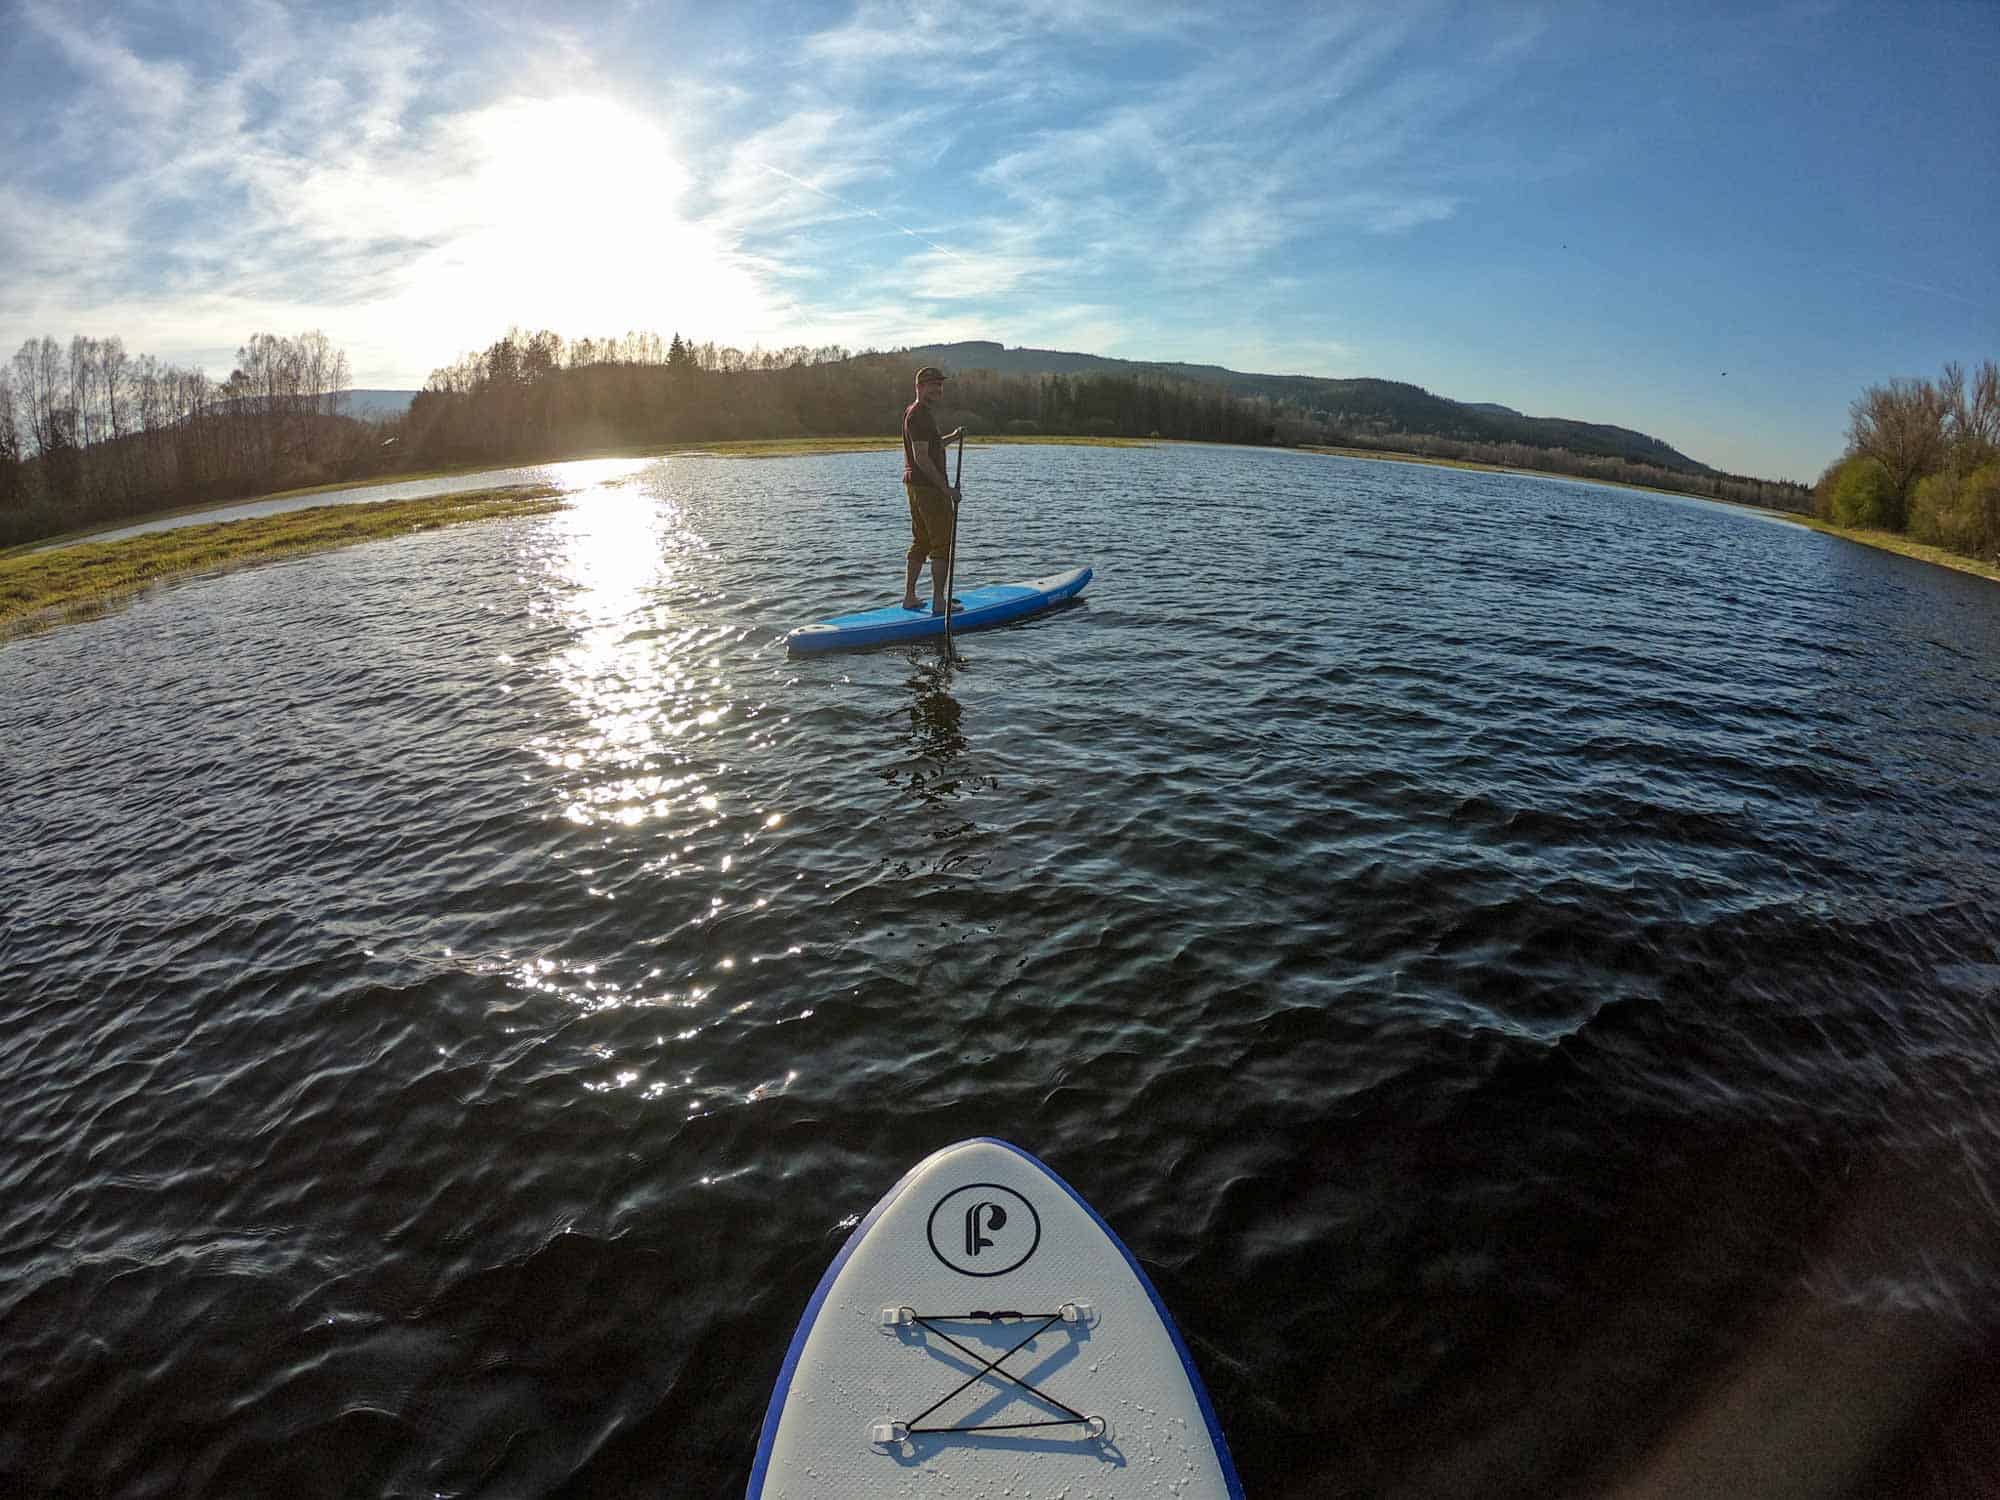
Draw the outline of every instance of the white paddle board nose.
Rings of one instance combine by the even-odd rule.
[[[1006,1142],[983,1137],[944,1148],[918,1164],[877,1203],[843,1246],[812,1296],[781,1369],[765,1419],[748,1493],[755,1500],[783,1496],[854,1500],[886,1494],[1095,1493],[1105,1499],[1170,1493],[1182,1500],[1241,1500],[1242,1490],[1212,1406],[1183,1340],[1137,1260],[1080,1195],[1034,1156]]]

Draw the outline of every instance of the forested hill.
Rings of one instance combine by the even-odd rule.
[[[1233,394],[1261,398],[1298,410],[1306,418],[1346,436],[1377,440],[1399,435],[1425,436],[1470,443],[1510,443],[1623,459],[1690,475],[1716,472],[1650,435],[1615,426],[1548,417],[1531,417],[1491,403],[1457,403],[1407,383],[1368,378],[1342,379],[1248,373],[1211,365],[1133,361],[1065,351],[1006,347],[994,341],[970,341],[908,349],[906,363],[934,363],[950,371],[988,370],[1001,374],[1110,374],[1132,379],[1175,379],[1222,386]]]

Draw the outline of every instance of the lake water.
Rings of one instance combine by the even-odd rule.
[[[1252,1496],[1588,1494],[1725,1459],[1731,1396],[1773,1381],[1809,1392],[1786,1472],[1906,1462],[1905,1420],[1936,1432],[1999,1325],[2000,589],[1738,510],[1586,485],[1257,450],[1008,448],[967,452],[960,582],[1003,582],[1093,562],[1085,601],[1036,622],[936,647],[788,661],[785,629],[896,595],[908,531],[893,453],[574,470],[564,514],[442,530],[180,583],[103,618],[0,645],[0,1480],[27,1493],[162,1495],[740,1494],[765,1401],[799,1312],[848,1229],[913,1161],[947,1142],[992,1133],[1035,1151],[1093,1202],[1146,1266],[1190,1340]]]

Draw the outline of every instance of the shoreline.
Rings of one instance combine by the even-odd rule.
[[[1818,532],[1855,543],[1996,582],[2000,582],[2000,560],[1990,562],[1910,539],[1903,535],[1877,530],[1844,527],[1812,517],[1793,517],[1799,525]]]
[[[548,514],[564,508],[561,492],[549,485],[520,485],[464,491],[418,499],[313,507],[270,516],[207,523],[106,542],[82,542],[35,554],[0,556],[0,641],[101,615],[154,586],[272,560],[480,520]]]
[[[1620,481],[1409,454],[1311,446],[1298,450],[1342,457],[1439,466],[1533,478],[1543,478],[1628,489],[1677,499],[1729,507],[1940,567],[2000,582],[2000,560],[1988,562],[1889,532],[1840,526],[1807,514],[1723,498],[1693,494]]]
[[[515,469],[530,469],[611,459],[640,459],[692,456],[723,458],[799,457],[822,453],[885,451],[901,446],[897,435],[865,437],[782,438],[615,446],[552,457],[498,460],[382,474],[237,497],[205,500],[111,520],[79,530],[54,534],[0,549],[0,563],[36,552],[83,543],[101,535],[145,523],[277,500]],[[1115,437],[997,434],[967,437],[968,445],[1029,444],[1123,447],[1153,446],[1169,440]]]
[[[1782,519],[1802,518],[1803,513],[1715,496],[1709,496],[1626,481],[1571,474],[1555,470],[1542,470],[1409,453],[1312,445],[1303,445],[1298,451],[1348,458],[1453,468],[1471,472],[1494,473],[1534,479],[1545,479],[1629,490],[1688,501],[1726,506],[1759,515]]]
[[[897,435],[756,439],[608,447],[562,457],[428,469],[318,485],[167,509],[137,519],[166,519],[232,506],[516,468],[525,469],[596,460],[666,458],[675,456],[754,459],[893,450],[901,444]],[[1569,481],[1726,506],[1990,581],[2000,582],[2000,562],[1987,562],[1887,532],[1841,527],[1798,512],[1627,482],[1394,451],[1303,444],[1276,451]],[[984,434],[966,438],[973,447],[1027,445],[1130,448],[1181,445],[1188,440],[1100,435]],[[91,543],[91,537],[132,525],[134,517],[0,550],[0,585],[9,565],[30,556],[53,557]],[[378,505],[435,506],[448,509],[504,491],[474,489],[412,501],[390,501],[316,508],[288,514],[306,517],[334,509],[367,511]],[[0,587],[0,638],[21,632],[24,611],[10,608]],[[557,491],[546,485],[533,488],[553,509]],[[400,530],[423,529],[449,521],[437,520],[405,524]],[[243,560],[286,554],[274,550],[242,553]],[[153,535],[170,536],[208,528],[190,527]],[[295,547],[342,545],[339,539]],[[451,517],[453,521],[483,518],[483,513]],[[209,526],[243,525],[247,521],[223,521]]]

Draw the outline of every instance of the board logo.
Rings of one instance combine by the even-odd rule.
[[[926,1229],[933,1253],[946,1265],[967,1276],[986,1277],[1002,1275],[1023,1265],[1037,1250],[1042,1232],[1039,1217],[1032,1204],[1016,1190],[992,1183],[962,1185],[941,1198],[931,1211]]]

